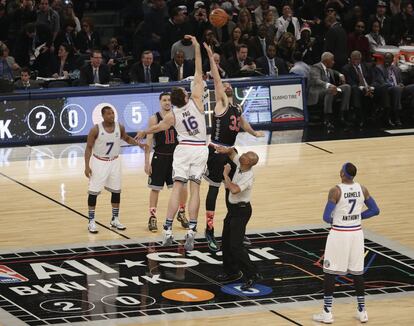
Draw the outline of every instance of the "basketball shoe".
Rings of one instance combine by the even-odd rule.
[[[184,247],[186,251],[190,251],[194,249],[194,238],[195,240],[196,231],[194,231],[190,229],[185,236],[185,242]]]
[[[163,229],[163,237],[162,246],[171,246],[173,242],[173,234],[171,229],[166,229],[168,230]]]
[[[180,208],[177,214],[177,219],[181,224],[182,227],[186,229],[190,228],[189,227],[189,223],[185,215],[185,210]]]
[[[361,323],[365,323],[368,322],[368,315],[366,310],[359,311],[357,308],[357,312],[356,317]]]
[[[115,218],[111,220],[110,225],[110,226],[119,230],[124,230],[127,228],[122,224],[121,224],[118,218]]]
[[[150,217],[148,223],[148,227],[149,231],[154,232],[154,233],[158,231],[157,224],[157,220],[155,216],[153,215],[151,216]]]
[[[209,249],[214,252],[216,252],[220,250],[220,248],[215,238],[214,233],[214,228],[210,229],[207,227],[205,230],[205,235],[208,245]]]
[[[332,312],[326,312],[324,308],[322,312],[323,313],[313,315],[313,320],[319,322],[327,324],[330,324],[334,322],[334,321],[333,317]]]
[[[95,221],[96,220],[92,219],[90,221],[89,219],[88,230],[89,232],[93,234],[99,233],[98,232]]]

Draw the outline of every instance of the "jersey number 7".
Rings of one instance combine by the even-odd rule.
[[[111,151],[113,147],[114,143],[115,142],[107,142],[106,144],[108,147],[108,152],[107,150],[106,155],[110,155],[109,154]]]
[[[356,201],[356,199],[349,199],[349,203],[351,206],[350,210],[348,214],[352,214],[353,211],[355,207]]]

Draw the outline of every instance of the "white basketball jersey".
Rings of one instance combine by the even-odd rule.
[[[359,183],[347,184],[342,184],[337,185],[341,190],[341,195],[339,200],[332,214],[334,226],[340,226],[346,228],[348,227],[351,228],[355,226],[359,226],[361,223],[361,212],[364,205],[365,198],[361,187]]]
[[[120,145],[121,135],[119,123],[115,122],[115,127],[113,133],[108,133],[103,126],[103,123],[98,124],[98,136],[93,147],[93,154],[99,157],[113,158],[119,155],[120,151]]]
[[[206,143],[206,125],[205,118],[204,114],[199,111],[194,101],[190,98],[187,104],[181,108],[173,107],[173,111],[175,118],[175,128],[178,135],[178,139],[181,144],[201,144]]]

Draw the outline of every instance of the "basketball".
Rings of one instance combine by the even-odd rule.
[[[217,8],[218,9],[214,9],[210,14],[209,18],[210,22],[214,27],[219,27],[217,28],[223,27],[227,23],[229,18],[228,15],[223,9]]]

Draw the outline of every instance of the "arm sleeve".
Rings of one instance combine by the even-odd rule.
[[[323,215],[323,219],[326,223],[331,224],[333,220],[332,216],[332,212],[333,212],[336,206],[336,204],[331,201],[327,201]]]
[[[369,208],[360,214],[362,219],[367,219],[374,216],[379,215],[380,211],[373,197],[371,195],[366,201],[365,199],[365,205]]]

